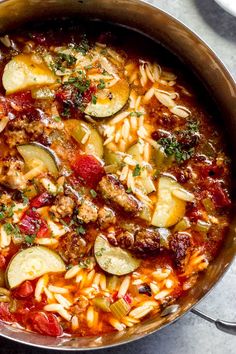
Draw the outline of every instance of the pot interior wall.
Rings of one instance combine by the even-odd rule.
[[[116,23],[136,29],[161,43],[181,59],[183,63],[193,71],[199,77],[218,106],[221,112],[222,122],[226,128],[226,133],[230,150],[234,151],[236,147],[236,88],[230,76],[220,62],[204,43],[185,27],[161,11],[153,8],[143,2],[134,0],[87,0],[75,1],[69,0],[65,1],[61,0],[27,0],[10,0],[0,2],[0,32],[4,33],[7,31],[29,23],[52,17],[62,17],[71,16],[78,18],[98,19]],[[192,288],[187,296],[179,300],[180,308],[175,314],[162,318],[158,316],[123,332],[96,338],[81,338],[71,339],[67,337],[57,338],[45,337],[0,323],[1,334],[12,339],[30,344],[58,349],[79,349],[83,350],[113,345],[137,339],[160,328],[176,319],[194,305],[208,292],[224,273],[233,259],[236,250],[235,233],[236,220],[234,218],[222,250],[217,258],[211,264],[205,274],[200,277],[197,287]],[[231,154],[233,161],[233,191],[235,183],[235,171],[234,154]],[[236,214],[233,209],[233,216]]]

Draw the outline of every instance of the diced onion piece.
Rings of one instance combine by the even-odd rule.
[[[172,194],[176,197],[187,202],[193,202],[195,198],[193,194],[182,188],[177,188],[172,190]]]
[[[46,85],[55,83],[57,78],[51,70],[43,63],[37,64],[32,60],[32,56],[27,54],[19,54],[9,61],[5,67],[2,78],[2,82],[7,94],[9,94],[29,88],[41,85]]]

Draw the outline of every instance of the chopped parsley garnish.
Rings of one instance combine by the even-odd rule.
[[[130,189],[129,187],[126,191],[127,193],[131,193],[132,191],[131,187]]]
[[[21,237],[21,234],[19,229],[18,226],[15,225],[15,226],[10,223],[7,223],[3,225],[4,229],[8,235],[10,234],[15,236],[17,239],[17,237]]]
[[[189,121],[187,124],[188,130],[193,133],[199,132],[199,121]]]
[[[4,224],[4,230],[5,230],[7,234],[11,234],[13,232],[14,228],[12,224],[11,223],[8,223]]]
[[[91,259],[88,258],[80,261],[79,260],[79,264],[78,265],[82,268],[88,268],[89,267],[91,263]]]
[[[92,104],[96,104],[97,102],[97,97],[94,95],[92,95]]]
[[[180,142],[178,142],[176,138],[172,136],[173,137],[162,138],[158,140],[158,142],[160,145],[164,147],[164,152],[165,152],[167,156],[173,156],[175,159],[177,163],[181,163],[189,159],[190,159],[194,152],[194,148],[191,148],[187,150],[185,150]]]
[[[81,225],[80,226],[76,228],[77,233],[80,234],[84,235],[86,232],[85,228]]]
[[[198,137],[199,127],[199,121],[189,121],[185,130],[176,131],[172,136],[165,137],[158,140],[158,142],[164,149],[165,154],[168,156],[173,156],[177,163],[181,163],[189,159],[193,156],[195,149],[195,145],[197,144],[199,136]]]
[[[69,107],[65,107],[62,112],[61,115],[64,117],[69,117],[71,112],[70,113],[70,108]]]
[[[97,193],[94,189],[90,189],[90,193],[93,198],[96,198],[97,194]]]
[[[82,53],[80,54],[87,55],[85,54],[89,51],[90,47],[87,39],[84,37],[81,41],[79,45],[74,45],[73,47],[76,51]]]
[[[102,79],[100,79],[100,82],[97,87],[100,89],[104,89],[105,87],[105,81]]]
[[[0,214],[0,220],[4,219],[5,217],[5,213],[1,211]]]
[[[57,61],[57,65],[62,66],[64,64],[65,64],[69,67],[70,67],[75,64],[77,59],[75,58],[77,57],[71,56],[73,55],[63,53],[59,53],[58,56]]]
[[[23,205],[27,205],[29,201],[28,196],[27,198],[24,194],[22,195],[23,201]]]
[[[25,237],[25,242],[29,244],[33,244],[36,237],[36,235],[29,235],[31,236],[28,235],[26,236]]]
[[[133,175],[134,177],[139,176],[141,172],[141,168],[139,164],[136,164],[136,165],[133,171]]]
[[[80,93],[84,93],[90,86],[90,80],[87,80],[83,77],[70,77],[67,82],[64,83],[64,85],[72,84]]]

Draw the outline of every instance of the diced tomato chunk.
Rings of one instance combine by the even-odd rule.
[[[8,322],[10,322],[14,321],[14,317],[13,316],[9,310],[9,303],[0,302],[0,320]]]
[[[96,93],[96,87],[92,86],[90,87],[88,87],[90,88],[86,90],[83,95],[83,99],[84,103],[88,103],[92,100],[92,96]]]
[[[101,180],[105,173],[105,171],[102,165],[101,164],[94,156],[90,155],[80,155],[73,164],[72,167],[74,171],[76,176],[78,176],[83,179],[86,184],[90,187],[96,187],[99,181]]]
[[[219,166],[215,163],[208,165],[203,165],[200,169],[201,177],[204,179],[208,177],[215,178],[219,178],[223,176],[224,174],[224,168],[223,166]]]
[[[63,331],[61,326],[60,325],[56,316],[50,313],[46,313],[41,311],[39,312],[32,312],[28,315],[27,322],[31,329],[32,330],[37,332],[41,334],[56,337],[62,335]]]
[[[216,207],[226,207],[231,205],[231,201],[228,195],[226,190],[224,190],[220,183],[216,182],[217,183],[212,184],[209,189]]]
[[[45,220],[43,220],[39,214],[31,209],[27,211],[26,211],[23,216],[19,224],[19,228],[21,232],[27,235],[35,235],[38,237],[45,237],[49,236],[50,232],[50,231]]]
[[[19,298],[25,298],[31,296],[34,292],[34,288],[32,284],[28,279],[27,281],[23,282],[20,286],[15,289],[14,288],[13,295],[14,297]]]
[[[45,206],[51,205],[53,198],[54,197],[47,192],[45,192],[33,198],[30,202],[31,207],[38,208]]]
[[[31,91],[22,91],[24,92],[19,92],[12,94],[8,96],[7,97],[9,104],[13,109],[14,107],[16,111],[19,111],[26,110],[32,107],[34,102],[34,100],[31,95]]]

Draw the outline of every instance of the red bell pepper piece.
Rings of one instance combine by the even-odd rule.
[[[31,209],[24,213],[22,218],[19,224],[19,228],[21,232],[27,235],[35,235],[40,238],[49,236],[50,232],[50,231],[45,220],[43,220],[39,214]]]
[[[53,198],[54,197],[47,192],[43,192],[43,193],[33,198],[30,202],[30,206],[33,208],[39,208],[45,206],[51,205]]]
[[[73,164],[72,168],[74,171],[76,176],[82,178],[86,185],[90,187],[96,187],[99,182],[105,174],[105,170],[101,164],[94,156],[90,155],[80,155]]]

